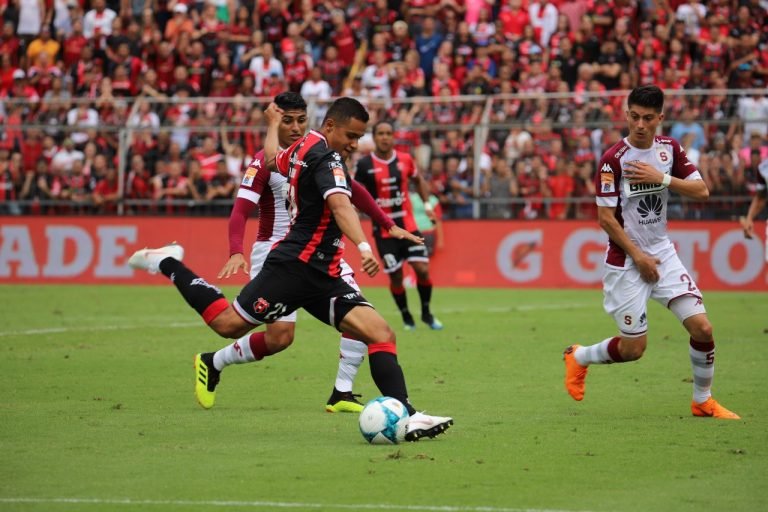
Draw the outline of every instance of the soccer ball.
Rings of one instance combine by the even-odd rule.
[[[389,397],[379,397],[367,403],[359,417],[359,427],[364,438],[371,444],[396,444],[404,440],[409,419],[409,414],[406,408],[399,400]]]

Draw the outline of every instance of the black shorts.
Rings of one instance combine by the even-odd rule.
[[[407,240],[392,238],[382,238],[376,235],[376,243],[379,254],[384,266],[384,273],[392,273],[400,269],[405,261],[414,262],[429,262],[428,252],[426,246],[417,244]],[[419,230],[412,233],[421,237]]]
[[[353,288],[341,277],[335,278],[319,271],[300,261],[276,262],[267,259],[259,274],[244,287],[233,303],[234,310],[246,321],[254,325],[272,322],[300,308],[304,309],[317,319],[338,329],[341,321],[350,310],[357,306],[373,307],[359,292]]]

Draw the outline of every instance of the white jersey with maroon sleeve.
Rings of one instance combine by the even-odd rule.
[[[257,241],[265,241],[276,242],[284,238],[290,226],[290,220],[288,211],[285,205],[285,190],[287,186],[287,178],[278,173],[270,172],[266,167],[264,161],[264,153],[262,149],[255,157],[246,170],[238,191],[237,196],[258,205],[260,209],[259,226]]]
[[[677,141],[669,137],[657,136],[649,149],[634,148],[625,137],[604,153],[599,163],[595,179],[597,205],[603,207],[615,207],[617,219],[629,237],[642,251],[663,261],[670,256],[675,254],[675,249],[667,234],[667,206],[669,195],[668,189],[660,184],[634,184],[622,178],[622,171],[626,163],[632,161],[642,161],[665,173],[684,180],[698,180],[702,179],[697,169],[689,160]],[[619,268],[627,268],[635,264],[617,244],[609,240],[605,264]]]

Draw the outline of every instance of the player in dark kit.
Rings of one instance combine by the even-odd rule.
[[[196,275],[182,263],[183,249],[177,245],[138,251],[128,260],[131,267],[154,272],[159,271],[171,279],[187,302],[200,314],[211,329],[226,338],[240,338],[259,324],[272,322],[301,307],[325,323],[367,344],[372,378],[383,395],[394,397],[403,403],[411,415],[406,431],[406,440],[412,441],[441,434],[453,423],[452,418],[427,415],[416,411],[409,401],[404,376],[397,359],[394,332],[364,297],[341,277],[341,259],[344,247],[343,234],[357,245],[361,255],[363,271],[373,277],[380,267],[365,239],[357,214],[350,201],[351,187],[344,161],[357,147],[358,140],[365,132],[369,114],[357,100],[342,97],[331,105],[319,131],[312,131],[285,150],[279,152],[278,131],[283,112],[273,102],[265,112],[268,127],[264,150],[264,161],[269,170],[277,170],[288,177],[287,203],[291,218],[291,226],[285,238],[275,244],[258,275],[245,286],[231,305],[217,288]],[[211,377],[201,373],[198,377],[204,380]]]
[[[423,200],[427,215],[434,221],[434,217],[429,200],[429,190],[427,182],[420,176],[412,158],[409,154],[394,150],[393,127],[389,122],[378,122],[373,129],[374,151],[358,161],[355,175],[355,179],[364,185],[380,206],[402,229],[420,235],[413,214],[408,187],[411,180],[415,183],[417,191]],[[429,274],[429,259],[426,247],[406,240],[394,238],[374,225],[373,230],[379,254],[384,263],[384,272],[388,274],[390,282],[390,290],[397,306],[401,313],[406,330],[415,329],[414,319],[408,308],[406,292],[403,283],[403,265],[406,260],[413,268],[417,277],[417,286],[422,308],[421,319],[434,330],[443,329],[442,323],[434,317],[430,309],[430,303],[432,292],[432,284]]]

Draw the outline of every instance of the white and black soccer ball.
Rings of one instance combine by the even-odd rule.
[[[379,397],[368,402],[359,416],[359,427],[364,438],[371,444],[396,444],[404,440],[409,419],[409,412],[399,400],[389,397]]]

